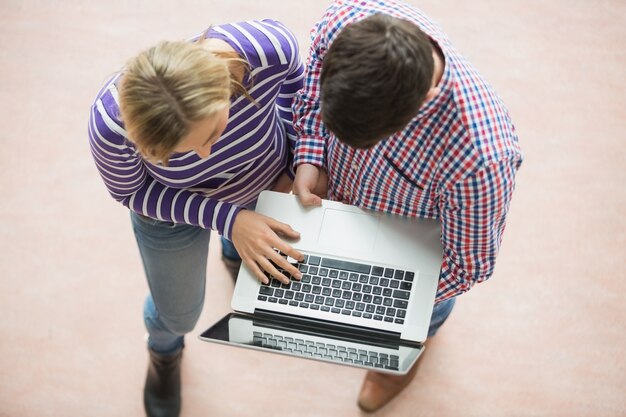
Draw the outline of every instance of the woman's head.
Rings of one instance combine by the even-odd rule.
[[[232,82],[228,61],[217,56],[198,43],[178,42],[163,42],[141,53],[127,63],[119,88],[120,112],[130,139],[137,147],[143,157],[152,161],[160,161],[167,163],[169,155],[174,152],[197,150],[193,147],[184,149],[189,144],[211,144],[212,136],[221,125],[217,138],[225,126],[223,114],[227,114],[232,92]],[[206,141],[201,139],[207,126],[212,129],[206,133]]]

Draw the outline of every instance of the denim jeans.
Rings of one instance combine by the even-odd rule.
[[[149,334],[148,345],[153,351],[163,354],[170,354],[181,348],[184,342],[184,335],[192,330],[200,316],[204,302],[206,279],[206,272],[210,231],[199,227],[156,220],[139,215],[131,211],[131,221],[141,256],[150,291],[144,303],[144,321]]]
[[[163,354],[170,354],[181,348],[184,343],[184,335],[192,331],[201,313],[204,301],[206,281],[206,271],[210,231],[199,227],[160,221],[141,216],[131,211],[131,221],[143,263],[150,291],[144,303],[144,321],[149,334],[148,345],[153,351]],[[452,298],[436,305],[433,311],[428,336],[433,336],[448,317],[456,300]],[[238,258],[238,254],[230,241],[222,238],[222,247],[223,255],[232,259]]]

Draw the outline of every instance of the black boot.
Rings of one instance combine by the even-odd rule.
[[[159,354],[149,349],[149,366],[144,389],[144,405],[148,417],[176,417],[180,415],[181,401],[181,372],[182,348],[175,353],[167,355]]]

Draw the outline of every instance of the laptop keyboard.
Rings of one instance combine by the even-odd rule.
[[[387,369],[398,370],[399,366],[399,355],[389,355],[385,353],[348,347],[337,344],[331,344],[311,341],[298,338],[287,337],[254,331],[253,336],[253,344],[257,346],[288,352],[307,357],[322,359],[326,359],[338,362],[369,366]]]
[[[293,280],[288,284],[284,284],[271,276],[269,284],[262,284],[259,289],[258,300],[301,308],[315,310],[391,323],[404,324],[410,291],[414,280],[414,272],[346,261],[325,257],[305,255],[305,260],[295,265],[302,272],[302,280]],[[285,271],[279,268],[280,273],[290,276]]]

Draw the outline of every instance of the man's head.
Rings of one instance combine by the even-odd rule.
[[[343,142],[355,148],[368,148],[390,135],[402,129],[417,113],[431,87],[434,69],[430,38],[415,25],[407,21],[381,14],[377,14],[345,27],[330,46],[323,61],[321,79],[322,118],[325,126]]]

